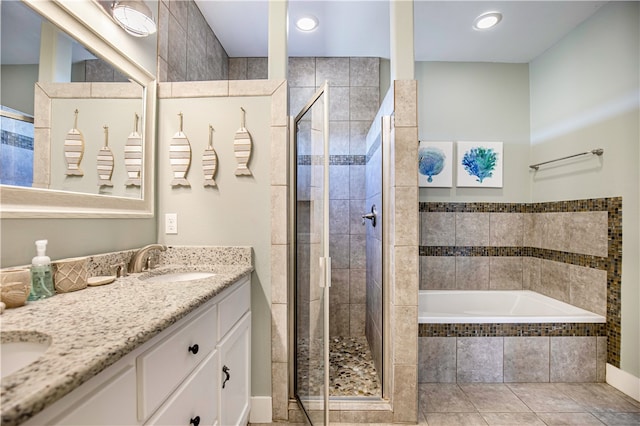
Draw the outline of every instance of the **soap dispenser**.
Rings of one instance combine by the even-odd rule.
[[[53,282],[53,278],[50,258],[45,254],[48,241],[46,240],[39,240],[35,242],[37,251],[37,256],[32,259],[31,274],[31,283],[32,281],[31,291],[28,298],[29,301],[44,299],[52,296],[55,294]]]

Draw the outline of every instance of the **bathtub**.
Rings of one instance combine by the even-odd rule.
[[[532,291],[524,290],[490,290],[486,291],[464,290],[420,290],[419,295],[419,323],[437,323],[441,324],[464,323],[606,323],[605,317]]]

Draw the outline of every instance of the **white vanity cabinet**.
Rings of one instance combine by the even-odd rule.
[[[137,357],[138,415],[139,419],[146,419],[178,388],[185,378],[191,374],[216,348],[218,311],[216,303],[195,318],[185,324],[141,355]],[[207,394],[201,397],[216,402],[215,394],[211,395]]]
[[[221,378],[220,401],[220,417],[221,425],[228,425],[247,424],[249,412],[250,388],[250,342],[251,338],[250,333],[251,316],[250,307],[250,285],[240,286],[240,287],[225,299],[225,303],[220,305],[219,314],[219,334],[221,338],[217,347],[219,353]]]
[[[58,419],[54,420],[55,424],[64,425],[92,425],[97,424],[128,425],[137,424],[135,391],[136,379],[134,366],[130,364],[125,366],[120,371],[116,371],[109,377],[81,398],[77,402],[71,409],[64,411]]]
[[[220,390],[220,425],[247,425],[250,407],[250,329],[251,317],[250,313],[246,313],[242,319],[220,343],[218,347],[220,362],[221,380],[222,386]]]
[[[53,424],[68,425],[191,425],[195,426],[247,424],[250,408],[250,279],[248,274],[207,303],[156,336],[63,398],[23,424],[28,425]]]

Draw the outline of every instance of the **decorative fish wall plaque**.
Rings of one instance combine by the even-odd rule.
[[[212,137],[214,129],[210,124],[209,126],[209,142],[207,147],[204,152],[203,157],[203,170],[205,179],[204,184],[205,187],[216,187],[217,185],[214,179],[217,169],[217,155],[212,145]]]
[[[77,129],[78,125],[78,108],[73,112],[75,113],[74,126],[67,134],[64,144],[64,153],[67,166],[66,175],[75,176],[83,176],[84,174],[80,167],[80,163],[84,154],[84,139],[82,133]]]
[[[235,155],[238,165],[235,174],[236,176],[245,175],[253,175],[248,167],[248,163],[250,159],[252,147],[252,143],[251,136],[245,126],[245,119],[246,111],[241,107],[242,114],[241,117],[241,127],[236,132],[234,139],[234,149]]]
[[[178,115],[180,118],[180,125],[179,130],[172,139],[170,146],[170,163],[173,173],[173,179],[171,182],[171,186],[183,186],[190,187],[190,184],[186,178],[186,175],[189,169],[191,160],[191,147],[188,139],[183,132],[183,114],[181,111]]]
[[[99,151],[97,159],[97,168],[99,180],[98,183],[99,186],[107,186],[112,187],[113,185],[111,179],[113,173],[114,165],[114,158],[111,150],[108,146],[108,126],[104,125],[105,140],[105,144]]]
[[[129,135],[125,145],[124,154],[125,152],[125,166],[128,178],[124,184],[128,186],[141,186],[142,154],[143,149],[142,146],[142,137],[138,132],[138,123],[139,117],[137,113],[135,113],[134,124],[134,131]]]

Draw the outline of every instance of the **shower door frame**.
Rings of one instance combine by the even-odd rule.
[[[320,259],[323,276],[323,363],[324,367],[323,376],[323,395],[322,408],[324,425],[329,425],[329,294],[331,283],[331,259],[329,255],[329,137],[329,82],[325,81],[298,114],[290,118],[290,168],[292,172],[290,178],[291,185],[290,198],[290,234],[292,242],[289,257],[289,273],[293,283],[289,288],[289,317],[289,347],[293,349],[290,354],[290,361],[293,368],[289,368],[289,380],[290,398],[295,399],[308,420],[312,424],[310,417],[297,393],[297,320],[296,316],[297,306],[297,269],[296,265],[297,249],[297,161],[298,154],[297,139],[297,121],[311,109],[324,94],[323,115],[323,155],[324,159],[323,168],[323,225],[324,255]]]

